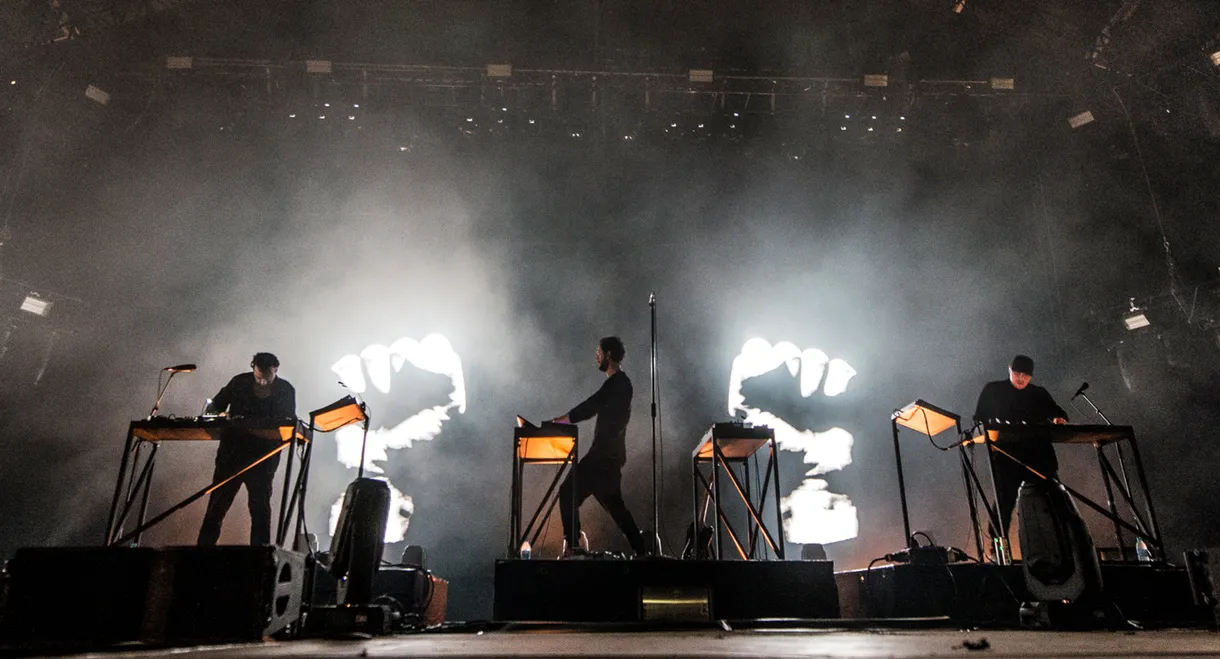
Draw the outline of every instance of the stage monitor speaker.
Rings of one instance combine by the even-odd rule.
[[[340,604],[370,604],[372,596],[373,581],[382,557],[384,538],[389,512],[390,495],[389,486],[385,481],[371,478],[359,478],[348,485],[337,524],[330,568],[331,574],[340,581]]]
[[[1099,595],[1102,588],[1102,577],[1094,544],[1085,524],[1071,498],[1061,486],[1039,481],[1027,481],[1021,486],[1018,498],[1023,573],[1028,591],[1035,601],[1075,601],[1088,594]]]
[[[186,642],[232,640],[259,640],[285,630],[300,618],[305,579],[305,555],[269,546],[220,546],[211,548],[183,547],[166,549],[149,593],[144,639],[153,642]]]
[[[300,618],[305,578],[305,555],[271,547],[226,546],[205,548],[22,548],[6,566],[8,579],[0,611],[0,641],[12,648],[100,648],[123,643],[143,643],[157,645],[233,641],[257,641],[288,628]]]
[[[0,642],[3,646],[30,649],[69,647],[100,647],[139,640],[143,631],[146,598],[160,553],[150,548],[22,548],[6,563],[4,595],[0,599]]]
[[[1195,549],[1184,552],[1183,557],[1194,604],[1199,607],[1204,607],[1210,611],[1217,626],[1220,626],[1220,548],[1209,548],[1207,549]]]

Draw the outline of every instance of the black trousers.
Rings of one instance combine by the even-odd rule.
[[[577,483],[576,500],[577,507],[591,495],[602,505],[626,537],[633,551],[638,554],[646,554],[648,548],[632,515],[626,506],[621,491],[621,465],[603,458],[587,456],[578,462],[575,469]],[[578,547],[580,534],[579,513],[577,509],[576,527],[572,529],[572,472],[560,486],[559,500],[560,514],[568,547]]]
[[[280,459],[280,454],[276,454],[212,492],[209,497],[207,507],[196,543],[201,546],[215,546],[219,539],[223,521],[240,487],[245,484],[250,520],[250,545],[271,545],[271,510],[274,478]],[[246,441],[242,439],[222,439],[216,455],[213,483],[222,480],[238,472],[273,449],[277,444],[264,441]]]
[[[1039,477],[1001,453],[993,456],[992,471],[996,487],[996,499],[997,511],[1003,528],[998,530],[991,525],[991,537],[1000,537],[1010,526],[1021,485],[1024,481],[1042,481]],[[1057,461],[1053,448],[1048,446],[1021,451],[1005,447],[1015,457],[1047,477],[1057,479]]]

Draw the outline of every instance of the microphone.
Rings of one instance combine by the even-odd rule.
[[[173,373],[187,373],[197,371],[197,365],[192,363],[183,364],[167,367],[161,370]]]
[[[1074,400],[1081,395],[1088,389],[1089,385],[1086,381],[1080,387],[1073,395],[1070,400]]]
[[[649,301],[649,305],[654,307],[656,303],[656,299],[655,292],[650,292]]]

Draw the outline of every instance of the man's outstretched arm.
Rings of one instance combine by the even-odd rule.
[[[1068,421],[1068,415],[1064,409],[1058,405],[1047,389],[1043,389],[1043,393],[1045,397],[1045,404],[1047,407],[1048,415],[1054,424],[1066,424]]]
[[[225,412],[234,400],[237,377],[234,377],[214,395],[210,404],[208,404],[205,411],[209,414],[217,414]]]
[[[610,394],[610,381],[608,379],[595,393],[572,409],[568,414],[554,419],[555,423],[578,423],[596,416],[605,406]]]

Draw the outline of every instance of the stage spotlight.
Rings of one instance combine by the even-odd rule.
[[[20,309],[25,312],[44,317],[48,316],[51,302],[40,298],[34,295],[27,295],[22,302]]]
[[[1077,129],[1094,121],[1094,117],[1090,111],[1086,110],[1073,116],[1068,119],[1070,125],[1073,129]]]
[[[101,105],[107,105],[110,99],[110,94],[99,88],[94,85],[90,84],[85,91],[85,96],[97,103]]]
[[[1145,310],[1137,306],[1134,298],[1130,298],[1130,307],[1128,311],[1124,316],[1123,321],[1127,330],[1131,331],[1152,325],[1150,321],[1145,314]]]
[[[1209,55],[1209,59],[1213,65],[1220,67],[1220,51],[1216,51]]]
[[[959,14],[963,12],[965,8],[966,4],[966,0],[956,0],[953,5],[952,11]]]
[[[1143,312],[1139,312],[1128,315],[1124,319],[1124,324],[1128,330],[1133,330],[1149,326],[1151,323]]]
[[[689,72],[689,83],[710,83],[714,81],[714,70],[690,69]]]
[[[331,74],[333,70],[332,62],[327,60],[306,60],[305,64],[306,72],[310,74]]]

